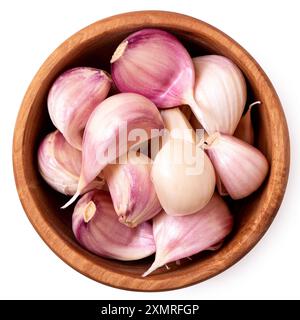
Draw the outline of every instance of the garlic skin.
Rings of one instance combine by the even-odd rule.
[[[80,177],[78,187],[75,195],[61,208],[65,208],[75,201],[89,183],[94,180],[107,165],[129,150],[134,141],[128,140],[128,135],[132,130],[137,129],[143,130],[147,137],[140,137],[140,143],[153,137],[152,129],[162,130],[164,127],[162,119],[158,110],[154,104],[146,98],[140,95],[132,93],[120,93],[105,99],[92,113],[87,123],[84,133],[82,148],[82,164]]]
[[[38,167],[40,173],[44,179],[52,188],[61,193],[67,195],[74,195],[77,189],[81,167],[81,152],[74,148],[68,143],[60,132],[57,130],[45,136],[40,145],[38,151]],[[97,178],[88,185],[84,190],[87,191],[96,188],[102,188],[104,183],[101,178]]]
[[[126,261],[141,259],[155,253],[155,246],[151,224],[146,222],[133,229],[127,227],[119,222],[113,207],[109,193],[102,191],[91,191],[83,196],[78,202],[75,207],[72,218],[72,227],[74,235],[80,244],[88,250],[99,256]]]
[[[103,174],[108,186],[112,198],[115,211],[119,217],[119,221],[130,227],[135,227],[143,222],[152,218],[162,210],[162,208],[157,197],[151,178],[151,170],[152,166],[151,159],[141,153],[138,156],[135,152],[129,151],[126,155],[119,158],[118,164],[111,164],[105,167]]]
[[[151,266],[143,275],[144,278],[158,268],[168,263],[191,256],[205,250],[210,250],[227,236],[232,229],[233,223],[233,219],[226,204],[219,195],[214,194],[209,203],[201,210],[194,214],[180,217],[176,217],[168,215],[163,211],[153,219],[153,231],[156,247],[156,254],[154,263]]]
[[[92,112],[99,103],[105,99],[111,87],[112,81],[110,77],[106,72],[99,69],[86,67],[78,67],[67,71],[60,75],[51,87],[48,97],[48,109],[51,120],[55,126],[64,136],[70,145],[71,145],[81,151],[82,137],[84,128],[89,117]]]
[[[152,168],[152,179],[157,195],[162,206],[167,214],[176,216],[192,214],[204,207],[209,201],[214,193],[215,185],[215,174],[214,169],[208,157],[203,150],[196,146],[196,136],[194,131],[182,112],[177,108],[164,110],[161,113],[165,126],[169,131],[169,137],[156,156]]]
[[[254,144],[254,131],[251,116],[253,106],[258,105],[262,104],[261,103],[260,101],[253,102],[255,103],[250,104],[246,113],[241,119],[235,131],[234,136],[239,139],[244,141],[252,145]]]
[[[191,105],[192,111],[209,135],[217,132],[232,135],[234,132],[242,115],[246,101],[246,83],[243,74],[233,62],[225,57],[217,55],[208,55],[194,58],[193,59],[195,70],[195,84],[194,97],[197,105]]]
[[[138,93],[148,98],[155,103],[158,108],[167,108],[184,104],[188,104],[189,99],[193,99],[194,73],[193,63],[189,54],[182,44],[172,35],[165,31],[157,29],[143,29],[130,35],[120,43],[111,59],[111,71],[112,77],[116,85],[121,92],[133,92]]]
[[[228,193],[232,199],[240,199],[249,195],[258,189],[266,177],[268,172],[268,162],[264,155],[259,150],[243,141],[232,136],[216,133],[207,139],[205,147],[217,173]]]

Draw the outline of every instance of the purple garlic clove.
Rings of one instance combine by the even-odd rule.
[[[72,226],[75,237],[82,246],[88,250],[99,256],[109,258],[127,261],[141,259],[155,253],[155,246],[151,223],[147,222],[141,224],[135,228],[129,228],[118,221],[118,217],[114,209],[109,193],[102,191],[92,191],[85,194],[78,202],[75,207],[72,219]]]
[[[48,109],[51,120],[55,126],[64,136],[71,145],[79,150],[81,150],[83,131],[89,116],[99,103],[105,99],[111,87],[112,81],[110,77],[106,72],[99,69],[84,67],[78,67],[67,71],[60,75],[51,87],[48,97]]]
[[[119,221],[130,227],[135,227],[143,222],[152,218],[162,210],[162,208],[157,197],[151,178],[151,171],[152,165],[151,160],[145,155],[141,153],[138,156],[135,152],[132,151],[119,158],[117,164],[110,164],[103,170],[103,174],[108,186],[113,202],[116,213],[119,217]]]
[[[196,213],[191,215],[177,217],[168,215],[163,211],[153,219],[153,231],[156,247],[156,254],[154,263],[151,266],[143,275],[145,277],[160,267],[168,263],[185,258],[206,250],[211,250],[211,248],[221,241],[229,234],[232,229],[233,223],[233,219],[226,204],[219,195],[215,194],[209,203],[202,209]]]

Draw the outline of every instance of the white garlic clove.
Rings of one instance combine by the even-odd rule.
[[[254,131],[251,117],[253,105],[254,106],[262,103],[259,101],[253,102],[255,103],[250,104],[246,113],[241,119],[235,131],[234,136],[239,139],[244,141],[252,145],[254,144]]]
[[[204,207],[208,203],[212,196],[215,188],[215,174],[214,169],[208,157],[202,149],[198,148],[195,144],[185,140],[179,139],[169,139],[158,153],[154,161],[152,169],[152,178],[158,198],[163,208],[167,214],[176,216],[192,214]]]
[[[143,29],[130,35],[120,43],[111,59],[111,69],[112,77],[116,85],[121,92],[133,92],[138,93],[150,99],[160,108],[167,108],[189,103],[189,99],[193,99],[194,75],[194,69],[193,64],[188,52],[180,42],[171,34],[165,31],[157,29]]]
[[[194,96],[196,104],[191,105],[192,110],[195,115],[208,134],[212,134],[216,132],[220,132],[232,135],[234,132],[242,115],[246,100],[246,83],[243,74],[239,69],[232,61],[225,57],[216,55],[208,55],[194,58],[193,59],[195,70],[195,87]]]
[[[160,267],[170,262],[179,260],[193,255],[206,250],[210,250],[227,236],[232,229],[233,223],[233,219],[226,204],[219,195],[214,194],[209,203],[202,209],[195,214],[179,217],[170,216],[163,212],[156,216],[153,220],[153,231],[156,247],[156,254],[154,263],[151,266],[143,275],[145,277]]]
[[[163,208],[167,214],[174,215],[184,215],[191,214],[199,210],[206,205],[212,196],[215,188],[215,174],[214,169],[208,157],[203,150],[196,145],[196,136],[193,129],[181,111],[177,108],[162,110],[161,113],[164,124],[169,133],[163,146],[156,156],[154,162],[152,169],[152,178],[157,195]]]
[[[72,219],[72,226],[74,234],[79,243],[88,250],[99,256],[104,257],[127,261],[141,259],[155,253],[155,246],[151,224],[147,222],[141,224],[135,228],[129,228],[123,224],[119,223],[118,218],[113,206],[109,193],[102,191],[92,191],[85,194],[78,202],[75,207]]]
[[[264,155],[259,150],[245,142],[232,136],[216,133],[207,139],[205,147],[217,173],[231,198],[236,199],[240,199],[249,195],[258,189],[266,177],[268,170],[268,162]]]
[[[116,213],[119,217],[119,221],[130,227],[134,227],[152,218],[162,210],[162,208],[157,197],[151,178],[151,171],[152,165],[151,160],[144,154],[137,154],[132,151],[125,155],[120,157],[117,164],[111,164],[105,167],[103,174],[108,185]]]
[[[65,208],[73,202],[81,194],[83,189],[110,163],[129,150],[135,141],[127,137],[136,129],[141,134],[138,139],[142,142],[160,134],[160,130],[164,128],[163,122],[159,112],[155,105],[148,99],[140,95],[132,93],[121,93],[110,97],[103,101],[94,111],[91,115],[86,126],[83,139],[82,150],[82,167],[78,187],[74,196],[62,207]],[[156,129],[154,133],[152,129]]]
[[[38,151],[38,164],[39,172],[47,183],[55,190],[66,195],[74,195],[77,189],[81,167],[81,152],[71,146],[58,130],[47,135],[40,144]],[[102,188],[103,184],[103,179],[97,178],[89,184],[85,189],[87,191],[96,188]]]
[[[111,87],[112,81],[110,77],[106,72],[99,69],[84,67],[76,67],[61,74],[51,87],[48,97],[48,107],[50,118],[55,126],[64,136],[68,142],[74,147],[81,150],[82,138],[84,128],[89,117],[92,112],[99,103],[105,99]]]

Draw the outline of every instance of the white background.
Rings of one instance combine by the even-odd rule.
[[[298,1],[220,1],[156,0],[62,1],[10,1],[0,1],[0,108],[1,112],[0,119],[0,205],[1,218],[0,241],[0,298],[5,299],[19,298],[36,299],[52,298],[79,299],[243,299],[300,298],[300,224],[299,199],[300,186],[299,181],[300,171],[298,155],[300,135],[300,83],[299,79],[300,65],[300,56],[299,33],[300,29],[299,10],[296,6]],[[129,292],[108,287],[88,279],[65,264],[43,243],[29,222],[20,204],[14,183],[11,156],[12,139],[15,121],[22,98],[32,78],[47,56],[65,39],[80,29],[97,20],[119,13],[144,9],[170,10],[191,15],[210,23],[227,33],[248,50],[257,60],[271,79],[281,99],[289,125],[291,142],[291,169],[287,191],[278,215],[266,235],[252,251],[238,263],[225,272],[203,283],[185,289],[160,293],[141,293]]]

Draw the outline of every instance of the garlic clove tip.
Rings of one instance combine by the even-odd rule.
[[[126,40],[120,43],[120,44],[115,51],[110,61],[110,63],[113,63],[117,61],[124,53],[128,45],[128,41]]]
[[[71,204],[75,202],[78,197],[79,197],[81,192],[79,191],[81,190],[77,190],[76,192],[68,202],[61,207],[61,209],[65,209],[71,205]]]

